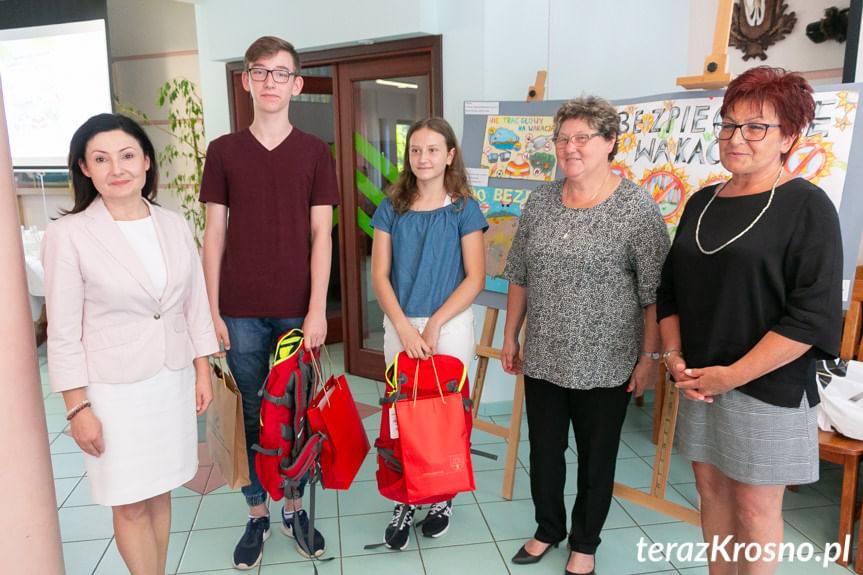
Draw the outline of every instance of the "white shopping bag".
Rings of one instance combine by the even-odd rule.
[[[825,431],[835,430],[843,435],[854,439],[863,440],[863,362],[843,360],[820,360],[816,366],[816,380],[821,401],[817,408],[818,426]]]

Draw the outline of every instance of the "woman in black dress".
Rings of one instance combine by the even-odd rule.
[[[729,181],[702,189],[688,201],[662,275],[657,301],[666,364],[682,393],[677,434],[680,453],[691,460],[701,501],[702,532],[707,543],[733,538],[726,548],[733,550],[734,543],[754,544],[752,552],[727,559],[719,553],[710,564],[711,575],[742,572],[774,573],[779,543],[783,542],[782,499],[785,485],[814,482],[818,477],[818,443],[814,405],[819,402],[814,377],[814,358],[837,356],[840,338],[842,254],[838,217],[834,205],[822,189],[786,171],[786,161],[799,136],[815,115],[811,88],[799,74],[762,66],[748,71],[730,83],[715,128],[721,162],[731,174]]]

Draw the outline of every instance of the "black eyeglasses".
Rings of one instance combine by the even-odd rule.
[[[268,75],[271,74],[275,83],[287,83],[292,75],[296,77],[297,73],[284,69],[269,69],[257,67],[248,69],[249,76],[253,81],[260,82],[265,81]]]
[[[781,127],[781,124],[753,123],[736,124],[734,123],[722,123],[718,122],[714,124],[714,133],[717,139],[722,140],[730,140],[733,136],[734,132],[739,128],[743,139],[749,141],[760,141],[764,139],[769,128],[772,127]]]
[[[591,139],[601,135],[600,131],[590,134],[578,134],[570,136],[559,136],[553,140],[556,145],[562,147],[566,146],[570,142],[578,146],[583,146]]]

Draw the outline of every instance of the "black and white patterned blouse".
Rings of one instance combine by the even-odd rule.
[[[643,307],[655,302],[662,266],[669,247],[668,233],[657,205],[645,190],[631,181],[625,179],[604,202],[589,208],[569,208],[562,201],[563,180],[543,184],[533,192],[524,206],[517,231],[507,258],[504,277],[514,284],[527,288],[527,312],[523,370],[526,375],[546,380],[562,387],[577,389],[618,386],[629,378],[642,350],[644,327]]]

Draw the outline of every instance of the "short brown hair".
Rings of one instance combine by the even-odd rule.
[[[614,140],[614,145],[608,157],[609,162],[612,161],[618,150],[618,136],[620,132],[620,118],[615,108],[607,100],[594,96],[583,96],[565,103],[559,108],[554,118],[554,139],[558,137],[561,125],[566,121],[572,119],[582,119],[592,128],[599,132],[602,137],[608,141]]]
[[[259,60],[263,57],[271,56],[281,51],[285,51],[291,55],[295,67],[292,71],[299,75],[301,67],[300,56],[292,44],[280,38],[273,36],[263,36],[254,41],[245,52],[244,59],[244,68],[247,69],[253,63]]]

